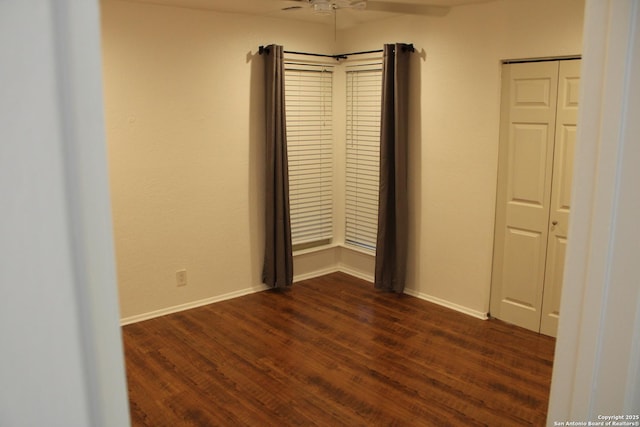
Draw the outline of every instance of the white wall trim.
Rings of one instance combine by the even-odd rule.
[[[375,251],[370,250],[359,247],[359,246],[346,243],[342,244],[340,244],[339,247],[344,250],[347,250],[358,253],[375,258],[376,254]]]
[[[91,409],[91,424],[96,426],[129,425],[126,395],[126,382],[118,321],[119,312],[105,138],[104,112],[99,4],[95,1],[79,2],[66,0],[45,2],[52,9],[53,27],[53,52],[55,56],[60,116],[59,121],[63,143],[64,165],[71,247],[74,259],[74,279],[81,338],[84,352],[84,370]]]
[[[191,309],[264,291],[270,288],[265,285],[252,287],[218,296],[182,304],[120,319],[123,326]],[[411,289],[405,289],[406,294],[473,317],[478,319],[485,320],[489,319],[487,313],[480,312],[448,301],[440,298],[421,293]],[[374,276],[360,272],[343,265],[338,266],[324,269],[300,275],[294,277],[294,283],[338,272],[344,273],[372,283],[374,282]]]
[[[341,270],[337,267],[329,267],[327,268],[294,276],[294,283],[300,282],[306,280],[334,273]]]
[[[105,140],[101,73],[100,12],[98,1],[44,0],[33,2],[0,0],[0,180],[0,193],[3,208],[0,214],[0,284],[3,296],[0,302],[0,383],[12,386],[0,389],[0,425],[127,427],[130,422],[119,316]]]
[[[344,273],[355,277],[369,282],[374,284],[374,276],[370,274],[364,273],[360,271],[350,268],[350,267],[343,264],[340,264],[337,270]]]
[[[120,322],[122,326],[140,322],[151,319],[204,306],[211,304],[228,300],[264,291],[270,289],[267,285],[262,285],[243,289],[243,290],[236,291],[221,295],[182,304],[161,309],[137,315],[122,318]]]
[[[636,152],[638,132],[628,126],[637,123],[638,95],[628,90],[639,86],[640,65],[632,60],[638,55],[637,27],[640,23],[638,0],[586,0],[584,49],[571,216],[559,327],[548,415],[548,425],[558,421],[596,421],[599,414],[637,414],[640,409],[640,401],[629,403],[628,395],[637,393],[638,360],[630,356],[634,354],[631,344],[637,336],[639,313],[637,246],[640,236],[636,222],[639,206],[635,171],[640,155]]]
[[[412,289],[405,289],[406,294],[435,304],[473,317],[478,319],[485,320],[489,320],[488,314],[459,305],[440,298],[419,292]]]
[[[340,246],[340,245],[333,243],[319,246],[310,247],[310,248],[293,251],[293,255],[294,259],[297,257],[315,253],[322,252],[334,249]]]

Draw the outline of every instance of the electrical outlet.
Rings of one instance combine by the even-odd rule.
[[[182,287],[187,285],[187,273],[186,269],[184,269],[176,272],[176,279],[177,285],[178,287]]]

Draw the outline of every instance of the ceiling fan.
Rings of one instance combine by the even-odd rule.
[[[438,6],[423,4],[377,0],[285,0],[289,5],[282,10],[291,10],[302,9],[308,6],[314,13],[321,14],[330,14],[340,9],[350,9],[366,11],[387,12],[391,13],[424,15],[435,16],[443,16],[447,14],[450,8],[445,6]]]

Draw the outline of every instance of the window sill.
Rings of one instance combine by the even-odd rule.
[[[333,243],[319,246],[305,249],[297,250],[293,252],[293,257],[297,256],[314,253],[325,251],[337,248],[346,249],[350,251],[355,252],[373,257],[376,257],[375,251],[364,249],[355,245],[351,245],[343,243]]]
[[[341,246],[340,244],[332,243],[331,244],[327,244],[314,247],[305,249],[297,250],[292,253],[294,257],[307,254],[313,253],[320,252],[336,248]]]
[[[352,245],[348,244],[344,243],[346,244],[339,244],[338,246],[342,248],[347,249],[351,251],[356,252],[373,257],[377,256],[376,255],[375,251],[362,248],[356,245]]]

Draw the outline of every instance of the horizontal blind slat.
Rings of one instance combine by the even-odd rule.
[[[380,112],[381,105],[382,72],[378,64],[373,64],[374,69],[347,69],[347,115],[346,120],[347,128],[345,208],[346,243],[369,250],[376,251],[379,181]]]
[[[333,181],[332,74],[329,67],[299,64],[285,64],[285,96],[288,151],[289,163],[289,182],[292,241],[294,245],[331,239],[333,231]]]

